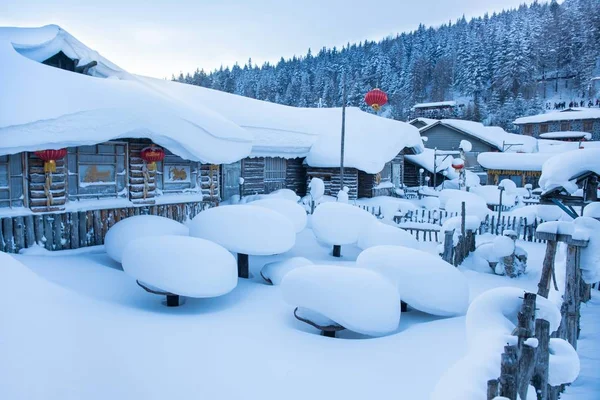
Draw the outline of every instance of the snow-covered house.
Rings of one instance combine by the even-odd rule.
[[[499,127],[487,126],[477,122],[453,119],[443,119],[419,129],[422,137],[427,138],[424,145],[428,148],[447,151],[459,149],[461,141],[465,140],[471,143],[471,150],[465,151],[466,167],[470,171],[478,174],[482,183],[486,182],[487,176],[477,161],[477,157],[480,153],[497,151],[504,152],[531,152],[536,151],[537,140],[530,137],[508,133]]]
[[[416,104],[411,108],[410,113],[413,118],[418,118],[422,117],[429,118],[451,118],[457,116],[459,107],[463,107],[463,104],[458,105],[456,101],[442,101],[440,102],[436,102],[420,103]]]
[[[513,124],[517,126],[522,134],[538,138],[543,134],[557,132],[565,132],[569,131],[590,133],[594,141],[600,140],[600,108],[569,108],[564,110],[535,115],[516,119]]]
[[[102,243],[105,232],[117,221],[130,215],[143,213],[164,215],[180,220],[190,217],[207,206],[214,205],[234,187],[239,190],[239,179],[231,179],[230,165],[246,165],[245,172],[256,167],[258,182],[246,181],[247,192],[268,192],[284,185],[302,193],[310,168],[328,168],[333,172],[339,165],[341,111],[337,109],[302,109],[278,105],[184,84],[132,75],[87,47],[57,25],[39,28],[0,28],[0,164],[0,250],[13,251],[42,241],[48,249],[71,248]],[[347,111],[346,156],[347,172],[357,184],[359,171],[374,177],[406,147],[420,151],[422,145],[416,128],[404,123],[378,117],[350,107]],[[164,154],[153,169],[145,149],[157,149],[153,153]],[[281,181],[284,165],[286,182]],[[350,178],[343,183],[350,186]]]
[[[414,126],[419,129],[420,129],[428,125],[430,125],[438,121],[437,119],[418,117],[420,118],[415,118],[409,121],[408,123],[413,126]]]

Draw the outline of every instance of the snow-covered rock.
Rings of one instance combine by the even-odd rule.
[[[176,236],[170,235],[138,238],[130,242],[125,249],[122,262],[125,273],[141,282],[170,293],[197,298],[220,296],[229,292],[237,286],[237,266],[235,258],[224,248],[207,240],[185,236]]]
[[[140,215],[127,218],[118,222],[109,229],[105,237],[105,248],[108,255],[117,262],[121,262],[124,255],[124,251],[128,244],[132,241],[139,238],[147,238],[155,236],[171,235],[188,236],[190,231],[186,226],[176,221],[163,217],[151,215]]]
[[[469,290],[467,281],[463,274],[453,266],[434,255],[422,251],[400,246],[377,246],[365,250],[358,256],[357,261],[358,266],[376,271],[390,280],[397,288],[402,300],[414,308],[430,314],[444,316],[451,316],[464,314],[467,310],[469,298]]]
[[[212,241],[224,247],[233,252],[251,255],[272,255],[286,252],[294,246],[296,237],[294,226],[290,220],[279,213],[263,207],[248,205],[232,205],[211,208],[198,214],[192,221],[190,225],[190,235]]]
[[[397,329],[400,318],[400,298],[396,289],[389,281],[382,276],[372,271],[365,269],[326,265],[314,265],[295,269],[287,274],[281,282],[281,288],[285,301],[293,306],[306,308],[315,311],[349,330],[372,336],[381,336],[392,332]]]
[[[383,245],[395,245],[418,249],[419,245],[418,241],[409,233],[402,229],[391,225],[385,224],[379,221],[375,220],[368,225],[359,235],[357,246],[363,250],[371,247]]]
[[[274,198],[267,198],[248,203],[253,206],[257,206],[269,209],[279,213],[290,220],[294,226],[296,233],[300,232],[306,227],[307,219],[307,215],[305,209],[297,203],[284,198],[272,197]]]
[[[333,202],[329,202],[318,205],[312,217],[312,228],[315,235],[322,242],[332,245],[344,245],[356,243],[361,233],[371,222],[375,220],[374,216],[361,208],[348,204]]]
[[[264,265],[261,271],[261,276],[266,280],[273,285],[279,285],[284,276],[289,272],[297,268],[298,268],[313,264],[313,262],[303,257],[292,257],[284,260],[268,263]]]

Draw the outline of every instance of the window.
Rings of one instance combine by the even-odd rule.
[[[68,175],[69,199],[82,199],[116,197],[127,197],[127,173],[126,169],[127,147],[126,143],[111,142],[97,145],[69,148],[67,157]]]
[[[22,154],[12,155],[0,156],[0,207],[21,207],[24,205],[23,178]]]
[[[562,121],[560,127],[561,131],[569,131],[570,129],[570,122],[568,121],[564,121],[563,123]]]
[[[534,135],[533,134],[533,126],[532,124],[528,124],[524,126],[524,134],[530,136]]]
[[[515,183],[517,187],[522,187],[523,185],[523,181],[522,176],[518,175],[500,175],[498,179],[499,179],[499,182],[505,179],[507,179],[511,180]]]
[[[278,157],[266,157],[265,160],[265,181],[270,182],[284,182],[286,178],[286,160],[282,158]]]
[[[540,134],[546,133],[549,132],[549,127],[547,123],[544,123],[540,125]]]
[[[586,120],[584,121],[583,122],[583,131],[586,132],[592,133],[593,131],[593,120]]]
[[[199,163],[186,160],[174,155],[165,149],[165,159],[161,162],[157,163],[157,187],[164,193],[174,193],[188,191],[197,187],[197,178],[199,171]]]

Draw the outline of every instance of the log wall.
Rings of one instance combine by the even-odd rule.
[[[103,244],[106,233],[116,222],[134,215],[156,215],[166,217],[181,222],[191,219],[200,212],[217,204],[213,202],[192,202],[163,205],[150,205],[122,208],[40,214],[11,217],[0,217],[0,251],[11,253],[17,253],[22,249],[30,247],[36,244],[50,250],[57,250],[72,249]]]
[[[263,157],[257,158],[247,158],[242,160],[242,168],[241,175],[244,179],[244,183],[241,195],[246,196],[265,193],[265,183],[264,179],[265,171],[265,161]]]
[[[303,164],[304,158],[296,158],[294,159],[288,159],[286,163],[286,180],[285,184],[286,188],[294,191],[297,195],[302,197],[306,195],[307,188],[306,175],[306,166]]]
[[[148,175],[149,179],[145,185],[144,178],[143,172],[144,166],[144,162],[140,156],[141,150],[152,143],[149,141],[131,141],[129,144],[129,197],[132,202],[140,204],[153,204],[156,196],[156,181],[157,177],[156,171],[148,171]]]
[[[328,168],[312,167],[308,166],[306,171],[307,177],[307,184],[313,177],[323,179],[325,186],[325,195],[337,196],[337,193],[341,190],[339,168]],[[358,192],[358,170],[354,168],[344,168],[344,186],[349,187],[349,199],[356,199]]]
[[[52,182],[49,193],[45,189],[45,183],[46,177],[44,171],[44,161],[39,158],[33,153],[28,153],[28,184],[30,208],[34,211],[55,211],[64,209],[67,197],[66,164],[64,159],[56,161],[56,172],[51,174]],[[48,194],[51,194],[52,199],[50,203]]]

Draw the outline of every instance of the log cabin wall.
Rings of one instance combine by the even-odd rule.
[[[157,171],[147,171],[148,174],[146,183],[144,180],[144,162],[140,155],[142,149],[150,145],[152,142],[148,140],[131,140],[129,143],[129,199],[133,202],[139,204],[152,204],[155,202],[156,192],[156,187]]]
[[[121,220],[136,215],[156,215],[166,217],[183,223],[188,220],[193,218],[201,211],[216,206],[216,202],[191,202],[162,205],[145,205],[121,208],[39,214],[18,216],[0,217],[0,251],[11,253],[17,253],[22,249],[37,245],[41,246],[49,250],[58,250],[73,249],[104,244],[104,239],[108,229]]]
[[[374,193],[375,189],[374,188],[377,184],[376,179],[376,175],[367,173],[362,171],[358,171],[358,198],[369,198],[374,197]]]
[[[325,168],[308,166],[306,171],[307,179],[307,185],[313,177],[323,179],[325,186],[325,195],[336,196],[340,189],[340,177],[339,168]],[[358,170],[354,168],[344,168],[344,186],[349,187],[349,199],[356,199],[358,194]]]
[[[199,179],[200,183],[200,188],[203,195],[203,201],[216,202],[220,201],[220,166],[218,165],[204,164],[200,164],[200,175]]]
[[[44,162],[32,152],[27,154],[27,169],[29,192],[29,206],[31,210],[36,212],[43,211],[59,211],[64,209],[67,199],[67,184],[66,175],[67,171],[65,159],[56,161],[56,171],[47,178],[52,180],[48,191],[46,188],[46,175],[44,171]]]
[[[306,195],[307,188],[306,184],[306,166],[303,164],[304,158],[295,158],[293,159],[288,159],[286,167],[286,180],[285,184],[287,188],[294,191],[297,195],[302,197]]]
[[[246,196],[265,193],[265,161],[264,157],[258,157],[256,158],[246,158],[242,160],[242,167],[241,175],[244,179],[244,182],[242,191],[242,195]]]

